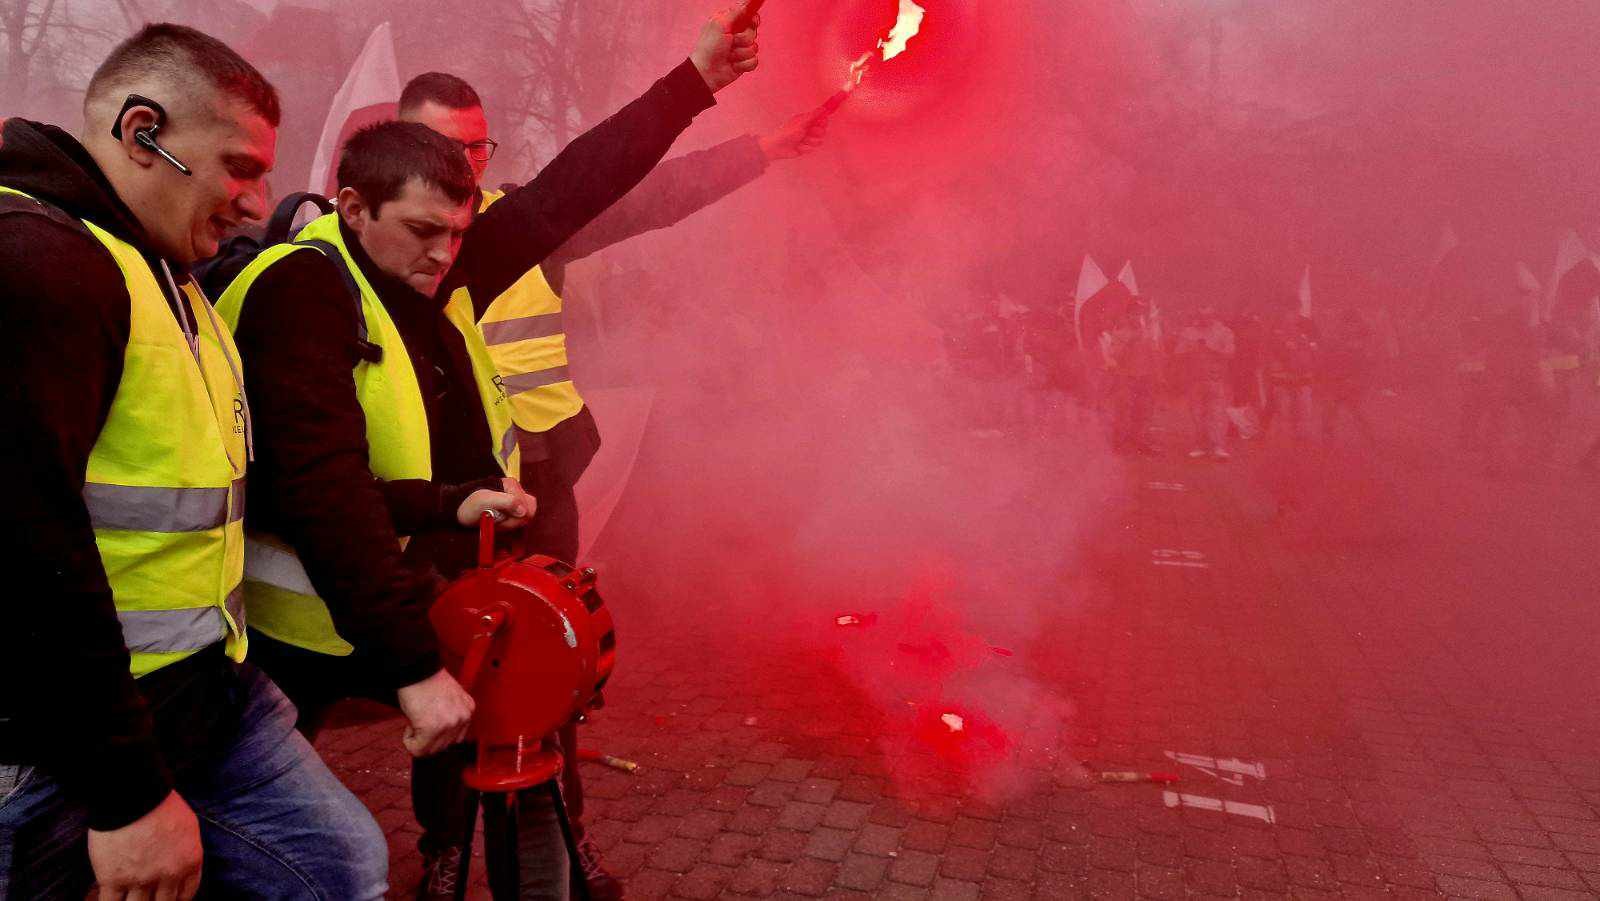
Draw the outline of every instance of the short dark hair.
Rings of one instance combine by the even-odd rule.
[[[466,204],[473,196],[476,188],[473,173],[458,143],[418,123],[387,121],[366,126],[353,134],[343,146],[337,172],[338,185],[355,189],[368,204],[376,217],[382,205],[398,197],[408,183],[414,180],[439,189],[452,201]]]
[[[478,94],[465,80],[450,74],[439,72],[429,72],[417,76],[410,80],[402,91],[399,103],[399,112],[402,117],[429,101],[451,109],[461,109],[482,108],[482,103]]]
[[[153,74],[179,84],[193,82],[197,75],[219,91],[246,104],[275,128],[281,123],[281,108],[277,91],[258,70],[225,43],[190,27],[169,23],[147,24],[134,35],[116,46],[91,77],[85,96],[86,104],[109,93],[119,93],[135,83]]]

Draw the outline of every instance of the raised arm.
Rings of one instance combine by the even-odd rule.
[[[662,158],[698,113],[714,105],[713,94],[757,66],[755,28],[735,34],[728,30],[739,9],[731,9],[716,17],[703,29],[693,55],[623,109],[572,142],[530,182],[511,192],[482,215],[467,233],[455,264],[442,286],[445,293],[463,285],[470,286],[479,314],[499,295],[636,186]]]

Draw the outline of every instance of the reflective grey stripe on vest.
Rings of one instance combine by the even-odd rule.
[[[241,581],[229,594],[225,600],[225,606],[237,629],[242,634],[247,624],[247,613],[245,603],[243,585]]]
[[[203,649],[223,639],[228,632],[220,610],[215,607],[185,609],[117,611],[125,644],[131,653],[171,653]],[[242,616],[242,600],[236,605]],[[231,594],[229,600],[230,608],[235,605]]]
[[[266,584],[297,594],[316,597],[317,593],[299,558],[287,545],[268,537],[246,535],[244,571],[246,579]]]
[[[513,395],[558,383],[571,380],[569,367],[564,365],[541,371],[505,377],[501,380],[507,395]]]
[[[228,520],[229,488],[170,488],[86,483],[82,494],[94,528],[100,529],[173,533],[204,531],[224,526]]]
[[[242,477],[233,481],[230,489],[235,500],[229,515],[228,522],[234,522],[242,520],[245,514],[246,478]]]
[[[563,313],[553,313],[482,323],[481,328],[486,344],[492,346],[533,339],[556,336],[563,333]]]
[[[509,461],[512,454],[517,448],[517,441],[516,426],[509,427],[502,437],[500,452],[500,460],[503,465]]]

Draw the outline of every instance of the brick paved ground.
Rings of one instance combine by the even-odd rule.
[[[1035,687],[1060,708],[1033,699],[1027,728],[1010,730],[1004,765],[994,763],[972,718],[974,750],[941,757],[926,741],[929,710],[905,687],[863,695],[858,656],[887,646],[867,632],[781,627],[721,638],[643,600],[621,611],[623,662],[587,743],[644,764],[638,776],[587,768],[593,833],[635,898],[796,897],[966,898],[1388,896],[1555,899],[1600,894],[1600,728],[1596,538],[1597,485],[1543,464],[1513,478],[1487,479],[1434,436],[1451,434],[1436,403],[1392,399],[1380,411],[1406,415],[1383,430],[1384,450],[1289,456],[1282,442],[1250,447],[1232,463],[1192,463],[1177,453],[1131,465],[1110,497],[1090,553],[1032,639],[981,668]],[[392,840],[394,885],[409,889],[418,869],[396,722],[335,728],[319,747],[376,812]],[[1085,775],[1102,770],[1178,770],[1179,785],[1097,785]],[[1167,751],[1237,762],[1215,772],[1174,762]],[[620,577],[612,606],[649,595]],[[906,634],[886,618],[883,636]]]

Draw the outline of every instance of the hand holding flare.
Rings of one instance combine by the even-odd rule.
[[[707,22],[690,57],[713,95],[759,65],[757,38],[757,29],[761,21],[751,8],[758,8],[763,0],[748,0],[744,4],[728,8]]]

